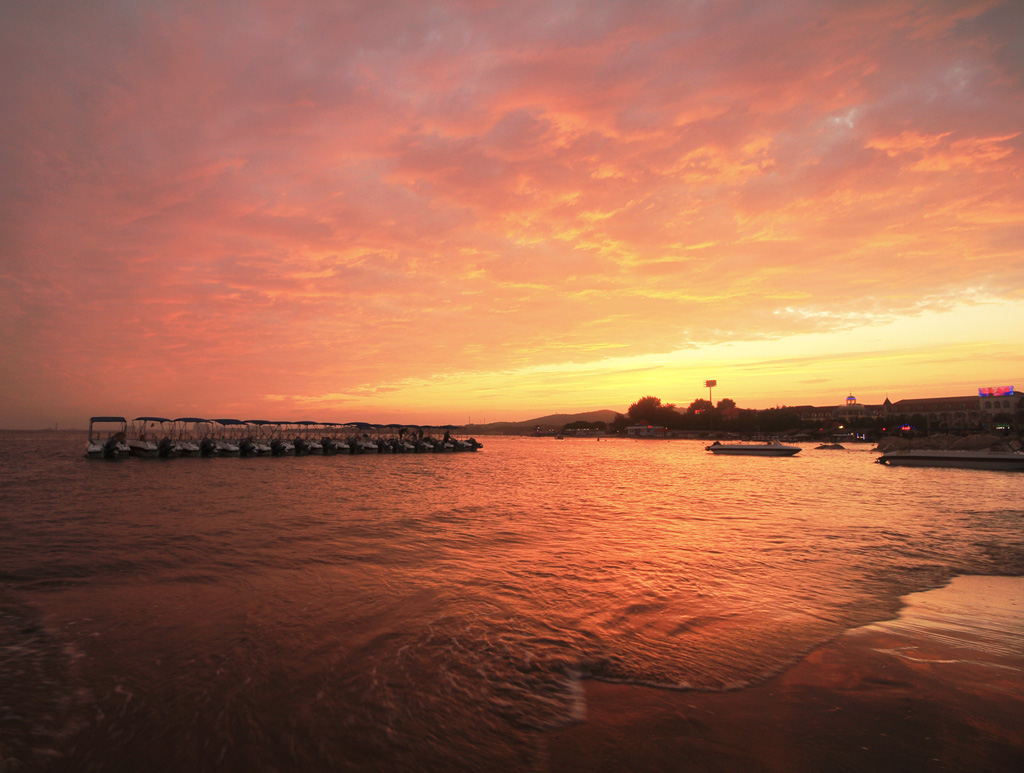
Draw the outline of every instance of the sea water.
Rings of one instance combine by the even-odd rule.
[[[823,451],[808,445],[794,458],[717,457],[696,441],[488,438],[478,453],[310,457],[86,461],[83,432],[1,432],[0,441],[0,759],[9,770],[440,770],[545,769],[545,731],[586,718],[582,680],[590,678],[679,689],[732,690],[762,682],[849,628],[894,617],[903,594],[940,586],[957,574],[1024,575],[1024,475],[1004,472],[882,467],[868,446]]]

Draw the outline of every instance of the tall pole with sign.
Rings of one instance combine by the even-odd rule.
[[[717,380],[705,380],[704,384],[709,390],[709,432],[711,431],[712,427],[713,410],[712,391],[713,387],[717,386]]]

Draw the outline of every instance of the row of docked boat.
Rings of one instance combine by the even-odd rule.
[[[459,427],[454,425],[430,426],[352,422],[344,423],[305,421],[292,422],[185,417],[173,419],[149,416],[138,417],[131,421],[119,416],[97,416],[90,419],[86,456],[91,459],[116,459],[132,456],[144,458],[286,456],[382,453],[435,453],[479,450],[483,445],[474,438],[459,437]]]

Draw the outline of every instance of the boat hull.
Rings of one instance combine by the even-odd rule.
[[[156,444],[150,441],[136,440],[132,438],[127,441],[130,455],[142,458],[157,458],[159,454],[159,450]]]
[[[1024,454],[1018,452],[964,451],[922,451],[905,450],[885,452],[876,462],[890,466],[925,467],[938,467],[993,470],[1024,471]]]
[[[745,455],[779,457],[786,456],[793,456],[801,451],[800,447],[777,444],[718,444],[705,447],[715,455]]]
[[[118,443],[110,445],[102,444],[95,442],[90,442],[87,444],[86,457],[90,459],[119,459],[128,457],[130,453],[128,445],[124,443]]]

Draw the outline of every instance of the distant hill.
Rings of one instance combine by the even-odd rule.
[[[606,409],[576,414],[554,414],[519,422],[497,422],[485,424],[470,424],[465,426],[465,431],[471,434],[531,434],[539,427],[543,430],[559,430],[565,425],[573,422],[582,421],[595,422],[600,420],[610,424],[615,418],[618,412]]]

